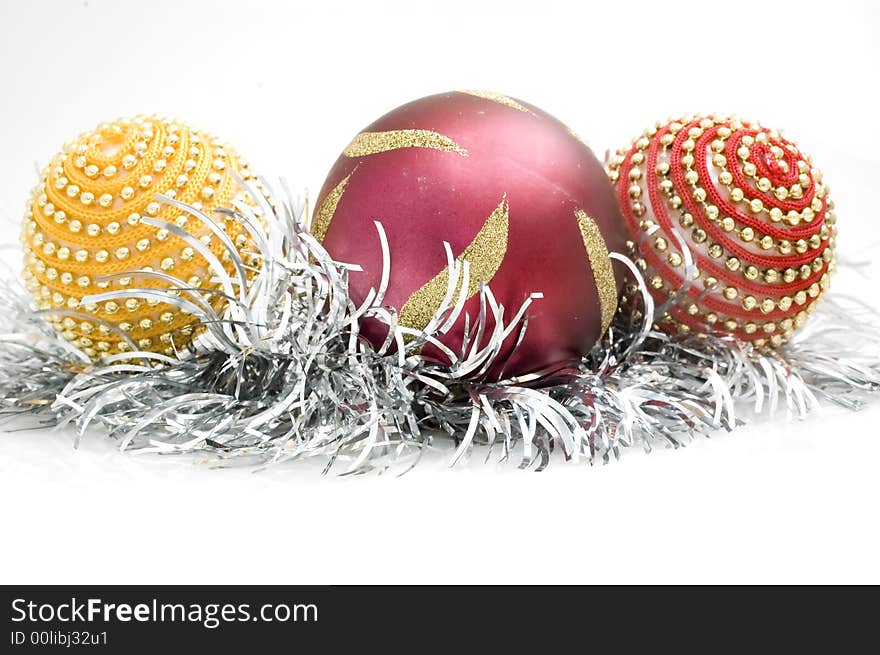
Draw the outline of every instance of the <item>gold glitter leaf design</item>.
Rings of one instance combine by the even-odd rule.
[[[534,115],[532,111],[515,100],[507,96],[489,91],[469,90],[463,90],[462,93],[489,100],[516,110]]]
[[[575,214],[588,258],[595,280],[600,303],[602,326],[603,335],[611,323],[617,308],[617,287],[613,272],[608,250],[605,242],[596,223],[582,209],[576,209]]]
[[[463,156],[467,156],[467,151],[448,137],[429,130],[410,129],[379,132],[362,132],[356,136],[344,151],[344,155],[351,158],[365,156],[405,148],[428,148],[442,151],[455,152]]]
[[[509,223],[508,203],[505,195],[501,202],[490,215],[474,239],[456,259],[460,263],[466,260],[469,264],[469,274],[467,295],[468,299],[479,291],[481,282],[489,283],[499,268],[507,251]],[[399,322],[408,327],[419,330],[423,330],[439,309],[446,295],[449,284],[449,270],[445,268],[411,296],[400,311]],[[461,291],[461,277],[453,299],[457,298]]]
[[[328,230],[338,204],[349,180],[352,175],[348,175],[337,184],[328,194],[322,203],[317,209],[311,227],[311,232],[318,242],[322,242]]]

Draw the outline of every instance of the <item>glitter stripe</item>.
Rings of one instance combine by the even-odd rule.
[[[490,215],[474,239],[462,253],[456,258],[457,262],[468,261],[470,266],[467,295],[468,299],[479,291],[481,282],[489,283],[499,268],[507,251],[509,222],[508,203],[505,196],[501,202]],[[447,293],[449,282],[449,272],[447,267],[411,296],[400,311],[399,320],[401,324],[414,329],[423,330],[439,309]],[[458,297],[461,287],[460,282],[453,299]]]
[[[403,148],[428,148],[443,151],[455,152],[463,156],[467,156],[467,151],[448,137],[430,130],[411,129],[380,132],[363,132],[357,135],[343,152],[346,157],[360,157]]]
[[[351,176],[350,174],[339,182],[339,184],[330,191],[316,212],[312,224],[311,229],[312,235],[320,242],[322,243],[333,217],[338,203]]]
[[[507,96],[489,91],[469,90],[463,90],[462,93],[489,100],[510,108],[526,113],[534,115],[532,111],[515,100]]]
[[[602,334],[606,332],[612,321],[617,308],[617,288],[607,247],[596,223],[582,210],[578,208],[575,213],[585,248],[595,280],[600,303],[602,322]]]

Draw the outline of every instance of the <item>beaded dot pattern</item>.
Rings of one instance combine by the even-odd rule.
[[[218,296],[207,291],[215,288],[205,259],[184,240],[168,230],[143,223],[144,216],[174,224],[200,240],[231,270],[229,251],[201,220],[155,198],[160,193],[187,203],[213,217],[240,250],[248,243],[247,233],[237,221],[213,214],[216,207],[229,206],[234,198],[247,201],[234,175],[251,180],[247,165],[226,145],[177,121],[148,116],[102,124],[69,143],[51,161],[27,205],[21,238],[25,259],[24,282],[41,310],[59,310],[46,316],[64,337],[91,358],[132,350],[123,333],[141,350],[173,355],[199,332],[195,317],[170,303],[133,297],[93,304],[81,303],[85,296],[137,288],[170,288],[174,285],[137,271],[165,273],[193,288],[205,289],[203,299],[218,308]]]
[[[629,149],[619,151],[608,161],[608,174],[616,188],[631,240],[626,244],[630,255],[644,274],[657,304],[664,304],[681,290],[688,272],[676,235],[683,239],[694,258],[695,271],[685,294],[658,320],[658,326],[669,332],[730,334],[759,346],[781,346],[802,325],[827,286],[834,268],[835,214],[821,173],[813,166],[811,158],[779,133],[741,119],[710,116],[690,116],[653,126],[633,141]]]

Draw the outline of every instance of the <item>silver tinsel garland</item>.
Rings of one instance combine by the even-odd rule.
[[[461,315],[469,271],[445,244],[450,270],[447,297],[431,323],[421,333],[398,325],[395,311],[382,305],[391,262],[382,224],[375,223],[385,262],[381,285],[358,306],[348,296],[348,275],[355,267],[334,261],[308,231],[302,207],[286,192],[270,193],[265,182],[249,189],[259,207],[240,204],[224,212],[244,224],[257,247],[259,270],[249,271],[231,242],[226,243],[237,274],[231,276],[201,242],[172,224],[150,219],[153,224],[177,234],[208,260],[227,305],[223,315],[216,315],[204,291],[161,273],[170,290],[143,289],[94,295],[86,302],[101,302],[122,295],[169,302],[199,317],[207,329],[177,358],[137,351],[111,355],[94,364],[52,329],[18,284],[4,283],[0,306],[0,421],[35,426],[72,426],[77,439],[101,428],[128,451],[162,453],[211,453],[218,464],[266,464],[317,457],[325,469],[348,474],[379,470],[407,471],[438,440],[454,441],[453,464],[473,455],[515,461],[522,468],[545,469],[555,449],[568,461],[606,462],[628,447],[680,446],[697,435],[737,426],[743,413],[785,413],[803,419],[823,398],[850,408],[860,408],[869,393],[880,390],[880,338],[877,315],[853,298],[829,299],[785,348],[770,353],[722,336],[672,337],[651,327],[664,307],[655,308],[639,271],[624,257],[613,254],[631,273],[626,311],[620,311],[607,335],[564,381],[542,386],[540,373],[490,384],[480,377],[496,361],[503,340],[528,330],[527,308],[541,297],[536,292],[513,312],[497,303],[489,287],[480,288],[480,316],[467,317],[467,337],[460,352],[452,352],[437,340]],[[390,325],[388,341],[377,351],[359,336],[359,320],[367,315]],[[418,353],[427,341],[443,350],[453,364],[444,366],[424,360]],[[210,216],[168,198],[163,199],[204,222],[222,239],[226,236]]]

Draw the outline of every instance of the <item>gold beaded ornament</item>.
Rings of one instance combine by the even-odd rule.
[[[645,275],[656,304],[668,306],[658,325],[669,331],[733,335],[758,347],[783,345],[815,307],[835,268],[836,215],[821,173],[801,149],[774,130],[765,129],[755,122],[711,115],[686,117],[653,126],[609,160],[608,173],[615,185],[630,237],[628,252]],[[693,258],[693,266],[687,266],[686,255]]]
[[[28,203],[21,238],[24,254],[24,279],[37,304],[63,336],[91,358],[132,350],[125,334],[137,349],[173,355],[199,332],[196,317],[173,304],[154,299],[134,297],[83,305],[82,298],[108,292],[139,288],[171,290],[174,284],[136,271],[164,273],[193,288],[216,289],[206,259],[171,230],[144,223],[145,216],[173,224],[199,239],[224,265],[231,269],[230,253],[202,220],[156,198],[158,193],[188,204],[214,219],[241,252],[248,242],[247,232],[238,221],[214,214],[214,208],[230,206],[234,199],[248,201],[235,176],[252,180],[247,165],[233,150],[207,134],[179,122],[150,116],[104,123],[65,146],[41,173],[41,180]],[[203,298],[218,310],[222,302],[217,294],[203,294]]]

